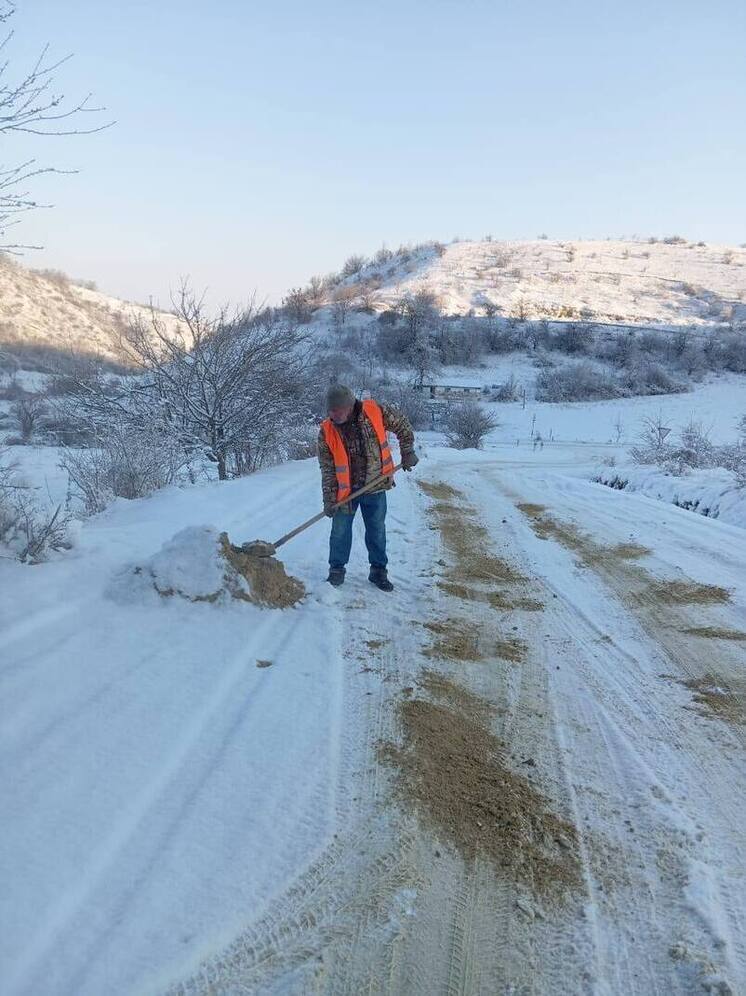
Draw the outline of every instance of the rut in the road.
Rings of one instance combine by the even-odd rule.
[[[446,579],[438,582],[439,588],[447,594],[469,601],[483,602],[500,611],[515,609],[527,611],[541,611],[543,605],[524,590],[527,579],[516,566],[490,552],[490,539],[488,531],[474,520],[475,510],[468,503],[464,494],[446,483],[420,481],[419,485],[426,495],[436,501],[430,510],[444,543],[454,561],[446,569]]]
[[[715,624],[694,625],[689,612],[728,603],[731,597],[730,591],[722,586],[701,583],[690,578],[662,579],[651,574],[638,561],[652,551],[635,543],[601,544],[575,526],[561,521],[549,513],[545,506],[517,501],[516,506],[528,519],[535,534],[543,539],[553,539],[578,556],[581,563],[597,572],[634,612],[645,630],[667,651],[670,658],[684,671],[684,675],[663,675],[693,691],[695,707],[701,715],[715,717],[739,726],[746,726],[746,683],[742,676],[742,662],[735,659],[725,650],[713,650],[704,661],[698,637],[737,645],[746,639],[746,633]]]
[[[451,843],[465,859],[486,858],[498,872],[542,894],[557,893],[580,882],[577,833],[573,825],[552,811],[549,801],[522,775],[511,769],[505,744],[489,729],[494,706],[439,671],[426,671],[418,683],[423,694],[407,697],[397,705],[403,741],[401,746],[388,742],[380,746],[381,757],[397,768],[397,795],[405,805],[413,805],[421,819],[442,839]],[[466,601],[486,603],[501,611],[506,620],[505,609],[541,610],[542,605],[529,595],[528,580],[516,566],[492,552],[488,531],[471,517],[475,514],[460,491],[447,484],[421,482],[422,490],[436,502],[429,510],[450,558],[438,587],[446,594]],[[428,658],[451,662],[501,661],[518,666],[527,659],[528,645],[512,633],[501,632],[497,614],[486,619],[451,616],[423,624],[435,636],[432,644],[423,651]]]
[[[399,772],[398,795],[407,803],[413,803],[439,836],[456,846],[465,859],[472,861],[479,853],[487,856],[501,874],[510,874],[541,894],[579,884],[580,866],[577,856],[577,835],[573,825],[550,811],[548,801],[523,777],[510,770],[506,760],[506,746],[488,730],[489,704],[439,675],[426,676],[421,685],[446,703],[442,705],[417,696],[398,705],[404,740],[402,747],[387,743],[381,747],[381,758],[395,765]]]

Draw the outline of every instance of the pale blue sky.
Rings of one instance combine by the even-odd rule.
[[[285,289],[340,266],[347,255],[424,239],[461,237],[534,238],[540,231],[561,238],[679,233],[712,242],[746,242],[746,4],[741,0],[572,0],[525,3],[478,0],[379,0],[370,3],[159,0],[20,0],[11,59],[18,68],[48,39],[55,54],[76,53],[59,77],[71,97],[92,89],[118,123],[104,134],[74,139],[5,140],[1,158],[8,162],[31,152],[44,161],[82,170],[77,176],[47,178],[34,191],[56,207],[27,218],[18,234],[47,248],[26,257],[31,266],[58,266],[122,297],[164,300],[183,274],[210,291],[210,299],[244,299],[254,290],[276,301]]]

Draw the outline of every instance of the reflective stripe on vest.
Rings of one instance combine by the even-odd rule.
[[[387,435],[384,425],[382,411],[379,405],[371,399],[362,401],[363,411],[373,427],[380,446],[381,456],[381,472],[382,476],[387,476],[393,473],[394,468],[394,464],[391,452],[389,447]]]
[[[337,481],[337,502],[344,501],[351,493],[351,485],[349,459],[341,434],[330,418],[326,418],[322,423],[324,438],[331,452],[334,462]],[[369,399],[362,402],[363,411],[373,428],[380,447],[381,463],[381,476],[393,475],[394,465],[392,456],[389,446],[381,409],[375,401]]]

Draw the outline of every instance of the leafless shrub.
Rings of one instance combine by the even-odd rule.
[[[693,470],[720,467],[732,471],[737,487],[746,487],[746,415],[741,419],[739,425],[741,436],[736,443],[721,445],[712,444],[709,431],[702,423],[692,420],[674,436],[670,426],[665,425],[660,414],[655,418],[643,419],[643,428],[636,446],[632,448],[631,454],[636,463],[648,465],[657,465],[669,473],[679,476]]]
[[[4,387],[0,388],[0,400],[11,401],[16,402],[30,397],[31,393],[25,390],[18,380],[13,372],[8,384]]]
[[[95,440],[94,446],[88,449],[65,449],[59,464],[67,471],[71,484],[83,501],[88,515],[100,512],[116,497],[131,499],[146,497],[163,487],[176,482],[180,471],[188,461],[188,455],[170,436],[145,429],[137,432],[111,427]]]
[[[445,432],[448,443],[451,447],[458,449],[480,449],[486,436],[500,424],[497,418],[493,413],[487,411],[478,403],[474,401],[466,401],[451,408],[445,420]]]
[[[572,355],[586,354],[590,352],[594,342],[592,330],[586,325],[575,323],[570,323],[557,331],[551,338],[550,345],[562,352]]]
[[[377,400],[391,404],[405,414],[415,430],[427,429],[430,425],[430,408],[424,394],[420,391],[415,390],[411,384],[399,381],[388,384],[379,384],[373,392]]]
[[[746,488],[746,441],[742,440],[740,443],[727,445],[720,448],[720,463],[734,474],[736,483],[739,488]]]
[[[377,267],[383,266],[391,260],[394,254],[384,245],[373,255],[373,262]]]
[[[313,299],[308,288],[295,288],[290,290],[283,300],[282,304],[290,320],[297,324],[306,324],[310,322],[313,316]]]
[[[519,396],[519,386],[517,381],[512,373],[508,378],[495,389],[491,392],[491,400],[504,403],[515,401]]]
[[[30,443],[33,437],[46,413],[46,407],[43,402],[38,396],[31,395],[13,402],[10,411],[11,419],[17,429],[24,444]]]
[[[645,416],[642,420],[642,424],[636,445],[631,448],[631,456],[636,463],[643,465],[662,464],[670,452],[670,442],[667,442],[671,429],[660,412],[655,416]]]
[[[687,386],[679,382],[673,377],[659,364],[646,361],[640,361],[631,364],[624,368],[618,375],[618,381],[621,385],[623,394],[634,395],[653,395],[679,393],[688,390]]]
[[[721,458],[719,462],[734,474],[737,485],[742,488],[746,488],[746,414],[739,419],[738,426],[740,437],[737,443],[720,447]]]
[[[341,330],[345,323],[353,302],[357,295],[357,291],[354,287],[344,286],[339,288],[333,293],[332,304],[332,319],[334,327],[337,331]]]
[[[396,310],[404,320],[411,335],[415,336],[422,327],[432,326],[440,316],[439,302],[437,295],[430,291],[423,289],[413,294],[405,294],[397,303]]]
[[[344,278],[348,278],[354,276],[360,272],[367,263],[366,257],[362,255],[351,255],[346,260],[342,268],[341,273]]]
[[[304,429],[300,428],[292,435],[287,444],[287,458],[290,460],[301,460],[316,456],[317,452],[318,432],[316,428],[310,426]]]
[[[24,563],[38,563],[46,559],[50,551],[70,548],[69,531],[72,516],[67,505],[59,504],[55,507],[46,506],[39,500],[35,491],[19,474],[17,463],[9,462],[0,450],[0,544],[16,559]]]
[[[32,269],[31,272],[44,279],[55,284],[59,287],[65,289],[69,288],[71,281],[67,274],[62,270],[51,268]]]
[[[741,332],[737,332],[734,330],[726,335],[722,340],[720,354],[723,367],[730,372],[739,373],[746,373],[746,336]]]
[[[545,369],[537,376],[536,387],[536,396],[538,400],[549,402],[566,402],[609,399],[619,397],[627,393],[611,375],[605,374],[588,362],[581,362],[551,369]]]
[[[386,309],[378,315],[377,321],[382,326],[392,326],[396,325],[400,318],[400,317],[397,311],[392,309]]]
[[[359,310],[370,315],[374,311],[375,293],[381,282],[370,279],[361,282],[358,289],[359,297]]]
[[[512,305],[510,311],[510,316],[520,321],[524,321],[528,319],[530,312],[529,302],[523,297],[519,297]]]

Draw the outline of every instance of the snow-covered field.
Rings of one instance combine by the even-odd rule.
[[[3,778],[1,975],[7,994],[196,993],[584,993],[636,994],[746,991],[746,763],[746,655],[743,529],[589,480],[601,458],[625,451],[612,431],[620,403],[587,406],[497,406],[503,420],[484,453],[447,451],[434,434],[422,434],[420,465],[391,493],[388,516],[393,597],[368,585],[359,531],[347,582],[339,591],[324,585],[327,529],[323,522],[282,548],[282,562],[309,590],[301,604],[286,611],[162,600],[127,574],[185,526],[212,524],[236,540],[277,537],[318,510],[318,470],[314,460],[291,463],[238,481],[162,491],[146,501],[121,502],[83,524],[76,549],[38,567],[0,561],[0,624]],[[500,818],[464,804],[444,823],[426,799],[409,799],[380,743],[407,741],[407,710],[433,702],[433,673],[456,700],[437,700],[466,731],[463,750],[497,777],[467,731],[496,736],[521,801],[539,792],[547,813],[565,821],[571,883],[563,894],[539,887],[541,864],[529,845],[519,874],[485,842],[469,857],[462,840],[501,832]],[[694,394],[624,402],[624,426],[661,405],[676,420],[711,411],[725,441],[731,417],[744,412],[743,386],[719,380]],[[512,569],[457,585],[463,558],[488,553]],[[473,655],[463,653],[462,637],[477,641]],[[477,553],[463,546],[477,526]],[[534,448],[531,427],[548,441]]]

